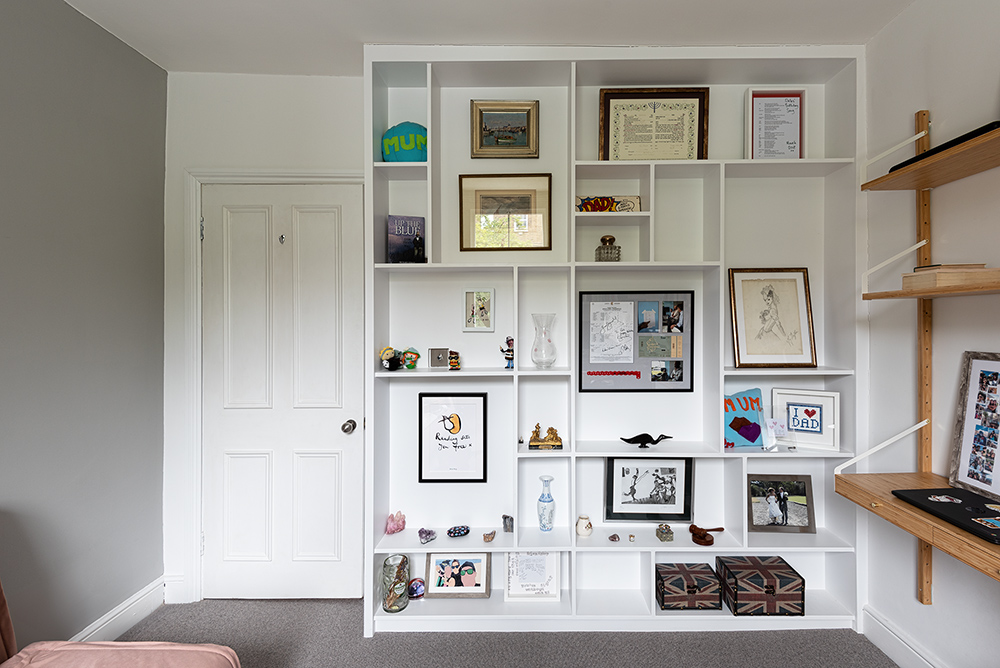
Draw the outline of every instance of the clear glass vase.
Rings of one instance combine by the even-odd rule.
[[[539,526],[540,531],[551,531],[553,528],[555,505],[554,500],[551,494],[550,484],[554,477],[546,474],[538,477],[543,483],[542,492],[537,503],[537,507]]]
[[[556,359],[556,349],[552,341],[551,329],[555,318],[555,313],[538,313],[532,315],[534,327],[534,337],[530,356],[532,361],[538,368],[545,369],[551,368]]]
[[[408,556],[396,554],[386,558],[383,565],[381,584],[381,600],[383,610],[390,613],[399,612],[407,606],[409,598],[407,589],[409,578]]]

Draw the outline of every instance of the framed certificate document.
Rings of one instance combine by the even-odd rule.
[[[709,88],[617,88],[600,90],[599,124],[600,128],[599,155],[600,160],[690,160],[707,158]]]
[[[805,89],[793,89],[749,88],[746,97],[746,116],[747,122],[745,146],[745,157],[749,159],[799,159],[805,157],[804,139],[805,135],[804,108]]]

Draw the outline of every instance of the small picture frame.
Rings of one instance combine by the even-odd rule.
[[[800,159],[805,157],[805,111],[804,106],[806,91],[800,88],[748,88],[746,96],[745,158],[750,159]]]
[[[430,553],[426,554],[425,587],[425,598],[489,598],[491,591],[491,554],[487,552],[473,553]]]
[[[839,392],[772,388],[771,404],[772,408],[772,418],[783,421],[785,428],[785,435],[776,438],[777,444],[781,445],[836,452],[840,450],[840,396]]]
[[[747,528],[751,532],[802,533],[816,533],[814,500],[810,475],[782,474],[778,475],[758,474],[747,474]]]
[[[1000,502],[1000,473],[995,466],[1000,430],[1000,353],[965,351],[962,358],[957,416],[952,441],[949,483],[953,486],[977,493]]]
[[[644,457],[640,458],[607,458],[605,469],[605,521],[689,522],[692,517],[693,487],[693,458],[654,458]]]
[[[736,368],[808,368],[817,366],[808,273],[807,268],[775,268],[771,269],[731,268],[729,274],[735,364]]]
[[[551,173],[545,174],[491,174],[459,175],[460,245],[460,251],[510,251],[551,250]]]
[[[487,393],[419,393],[418,398],[419,431],[418,480],[422,483],[447,482],[487,482]]]
[[[599,133],[599,160],[685,160],[706,159],[708,151],[708,110],[709,88],[609,88],[600,90]],[[650,130],[638,132],[634,128],[642,126]]]
[[[561,596],[560,571],[560,552],[540,552],[530,551],[528,552],[511,552],[506,555],[506,571],[504,597],[504,601],[559,601]]]
[[[472,288],[463,290],[463,332],[494,332],[494,320],[493,320],[495,292],[494,288]]]
[[[539,158],[539,100],[514,101],[492,100],[471,100],[471,158]]]

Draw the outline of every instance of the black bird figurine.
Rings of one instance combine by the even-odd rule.
[[[620,440],[630,444],[636,444],[640,448],[648,448],[650,444],[655,444],[662,440],[671,438],[673,437],[661,434],[654,439],[649,433],[642,433],[629,438],[622,437]]]

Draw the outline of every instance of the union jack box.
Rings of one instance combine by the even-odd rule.
[[[804,594],[804,580],[783,558],[776,556],[716,556],[716,566],[722,590],[722,596],[730,610],[737,616],[764,615],[803,616],[805,611]]]
[[[722,605],[721,600],[719,578],[708,563],[657,563],[656,568],[656,600],[662,610],[675,609],[721,609]]]

